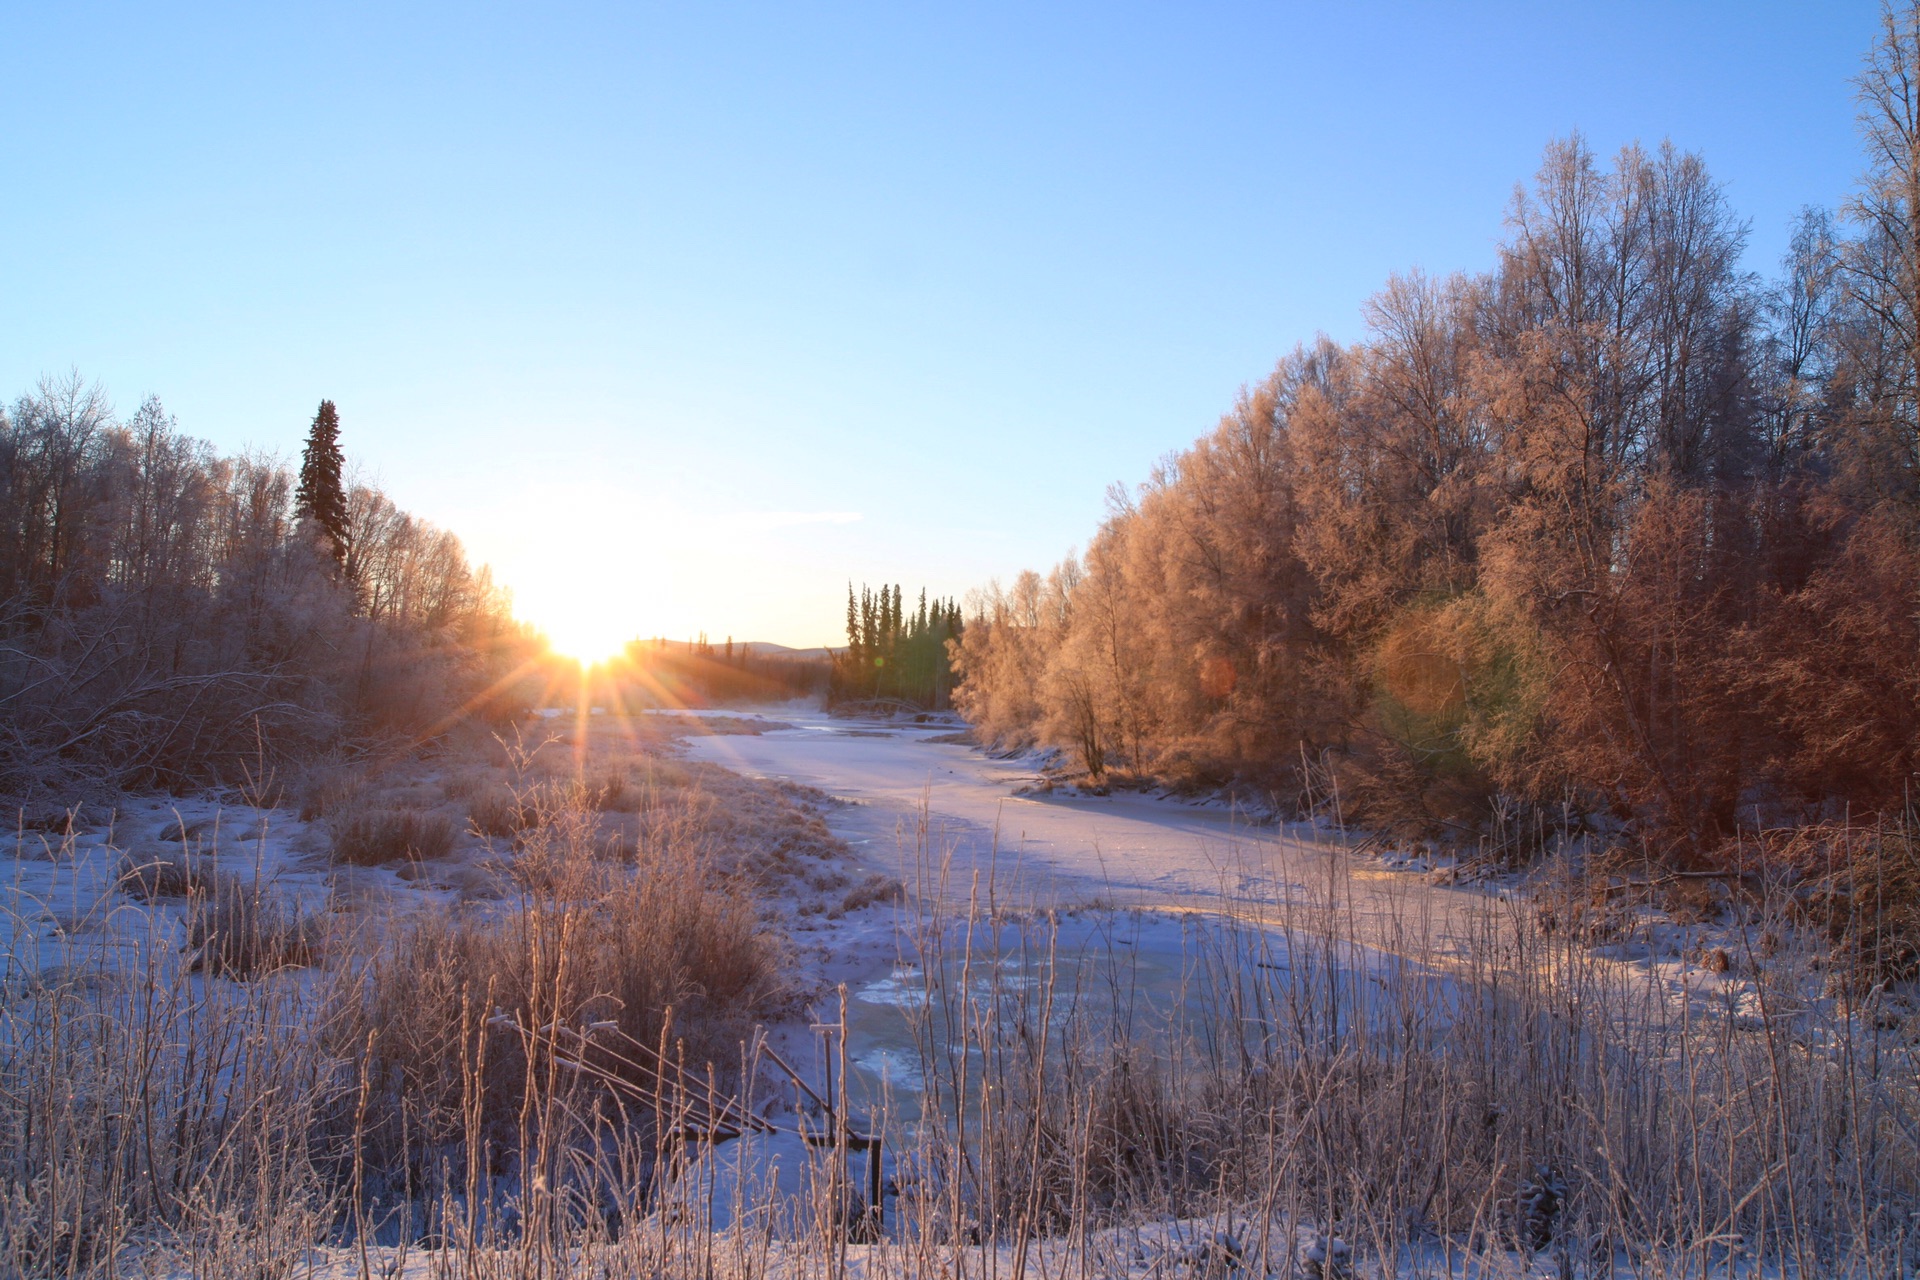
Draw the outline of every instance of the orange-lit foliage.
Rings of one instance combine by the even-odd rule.
[[[1322,805],[1407,838],[1467,837],[1595,819],[1675,861],[1717,857],[1744,825],[1898,815],[1920,768],[1920,477],[1911,321],[1920,292],[1885,286],[1889,249],[1866,224],[1851,241],[1820,214],[1805,218],[1780,283],[1766,287],[1738,266],[1746,232],[1697,156],[1631,146],[1603,165],[1578,137],[1550,146],[1532,188],[1515,199],[1496,269],[1481,278],[1396,277],[1367,308],[1368,338],[1346,349],[1324,341],[1289,356],[1209,433],[1112,506],[1083,559],[980,596],[956,654],[957,704],[989,741],[1063,747],[1092,775],[1121,770],[1176,782],[1226,784],[1287,804]],[[1884,57],[1920,62],[1920,34],[1893,27]]]

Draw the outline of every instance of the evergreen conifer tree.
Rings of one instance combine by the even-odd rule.
[[[348,549],[348,517],[346,496],[342,479],[343,459],[338,441],[339,425],[336,407],[331,400],[322,400],[306,440],[296,498],[296,518],[312,520],[327,540],[327,553],[339,564],[345,565]]]

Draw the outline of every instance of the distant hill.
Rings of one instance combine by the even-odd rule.
[[[795,648],[769,642],[746,642],[735,646],[757,655],[770,657],[809,658],[828,658],[844,649],[824,646],[805,648]]]

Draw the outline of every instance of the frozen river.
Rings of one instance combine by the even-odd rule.
[[[1350,856],[1336,834],[1309,826],[1254,824],[1223,806],[1135,793],[1102,796],[1028,793],[1040,777],[1031,759],[998,760],[970,746],[938,740],[953,735],[951,726],[923,727],[836,720],[820,712],[782,707],[767,714],[795,727],[756,735],[718,735],[693,739],[690,753],[739,772],[806,784],[853,803],[832,822],[872,867],[892,872],[912,887],[963,902],[977,885],[983,903],[990,889],[1002,903],[1071,906],[1091,903],[1188,910],[1233,904],[1258,910],[1335,899],[1360,937],[1387,950],[1406,950],[1410,927],[1436,942],[1461,932],[1490,905],[1483,893],[1434,886],[1425,875],[1387,870],[1375,858]]]
[[[1302,824],[1279,827],[1250,821],[1222,805],[1138,793],[1098,796],[1035,790],[1042,780],[1033,759],[998,759],[951,739],[955,728],[839,720],[811,708],[763,708],[763,716],[794,727],[761,733],[694,736],[688,754],[741,773],[807,784],[849,803],[828,819],[868,868],[894,874],[953,922],[988,909],[1059,908],[1041,946],[1075,992],[1100,989],[1116,971],[1141,1003],[1142,1033],[1172,1017],[1202,1013],[1224,971],[1199,959],[1224,956],[1218,925],[1230,916],[1273,942],[1233,953],[1274,980],[1288,966],[1287,928],[1332,929],[1363,944],[1341,962],[1368,968],[1380,951],[1433,959],[1459,943],[1496,902],[1486,894],[1436,886],[1422,873],[1386,870],[1375,856],[1350,854],[1337,834]],[[990,1003],[993,981],[1038,982],[1025,966],[1019,926],[973,929],[974,977],[963,985],[950,966],[968,931],[956,924],[937,930],[946,953],[939,978],[928,983],[929,958],[910,937],[926,917],[906,912],[893,925],[881,920],[819,921],[796,935],[813,973],[846,986],[852,1090],[859,1106],[909,1120],[919,1114],[923,1059],[910,1025],[932,988]],[[817,1041],[801,1024],[784,1028],[775,1038],[809,1074],[825,1075]],[[743,1146],[727,1158],[762,1165],[770,1153]],[[837,1002],[828,997],[812,1016],[834,1021]],[[998,962],[979,963],[981,952],[999,952]],[[800,1163],[787,1152],[788,1176]]]

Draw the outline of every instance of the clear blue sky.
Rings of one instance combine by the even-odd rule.
[[[0,395],[73,365],[105,384],[125,411],[156,392],[193,435],[292,455],[321,396],[340,404],[346,445],[404,506],[453,528],[506,575],[536,618],[590,596],[608,626],[813,644],[835,638],[848,577],[954,592],[1056,558],[1091,532],[1109,482],[1141,480],[1156,458],[1207,431],[1241,386],[1315,331],[1356,338],[1360,303],[1395,269],[1478,270],[1490,264],[1506,203],[1549,139],[1579,127],[1603,154],[1635,139],[1699,150],[1752,226],[1749,266],[1771,272],[1797,207],[1842,201],[1860,168],[1851,84],[1876,23],[1873,3],[1066,5],[158,5],[0,3]]]

